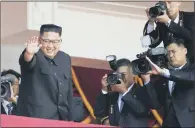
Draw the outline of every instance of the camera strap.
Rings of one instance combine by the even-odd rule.
[[[182,28],[183,26],[183,12],[179,12],[179,24]]]

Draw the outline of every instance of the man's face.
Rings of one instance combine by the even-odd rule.
[[[178,46],[177,44],[173,43],[171,43],[171,44],[167,46],[168,55],[168,59],[171,66],[175,67],[179,67],[185,64],[186,63],[186,59],[187,49],[183,46]]]
[[[124,82],[126,86],[128,86],[133,83],[133,74],[131,69],[127,66],[122,66],[118,68],[117,72],[120,73],[124,74]]]
[[[177,16],[177,15],[179,11],[179,9],[181,2],[175,2],[164,0],[165,1],[161,1],[166,4],[168,11],[167,10],[167,15],[171,18]]]
[[[40,42],[42,45],[41,49],[46,56],[52,59],[53,59],[60,49],[61,38],[59,34],[60,33],[52,32],[44,32],[42,36],[41,34],[40,41]]]

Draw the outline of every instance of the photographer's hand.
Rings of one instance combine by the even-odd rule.
[[[165,11],[164,14],[155,18],[155,21],[163,23],[168,24],[168,22],[170,19],[166,13]]]
[[[147,8],[145,11],[149,20],[149,21],[150,24],[154,24],[155,19],[150,17],[149,13],[149,9],[151,8]]]
[[[107,78],[107,74],[106,74],[102,77],[101,82],[102,86],[102,90],[106,91],[107,92],[108,92],[107,85],[108,87]]]
[[[111,85],[111,89],[113,93],[114,92],[122,93],[122,94],[126,92],[127,90],[127,88],[125,84],[121,79],[120,82],[121,80],[121,84]]]
[[[152,69],[152,70],[148,72],[148,74],[161,75],[165,74],[164,73],[164,70],[159,67],[155,64],[147,57],[146,58],[148,61]]]

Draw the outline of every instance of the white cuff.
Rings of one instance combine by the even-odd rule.
[[[147,28],[147,34],[151,33],[154,29],[154,23],[150,23],[149,21]]]
[[[163,74],[161,74],[165,77],[170,78],[170,73],[168,69],[163,68]]]
[[[103,95],[104,94],[107,94],[109,92],[102,90]]]

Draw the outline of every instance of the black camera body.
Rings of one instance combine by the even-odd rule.
[[[11,85],[12,85],[14,81],[14,77],[12,77],[2,76],[1,79],[1,99],[3,99],[8,100],[11,96]]]
[[[134,74],[137,75],[141,74],[145,74],[152,69],[151,68],[151,67],[149,63],[145,58],[146,56],[150,58],[152,62],[159,66],[159,67],[163,68],[167,68],[168,66],[167,61],[168,63],[167,56],[167,50],[163,47],[160,47],[156,48],[148,49],[147,51],[140,54],[137,54],[137,59],[133,61],[132,62],[132,69]]]
[[[150,8],[149,11],[149,16],[153,18],[155,18],[156,17],[164,14],[164,11],[167,11],[167,6],[162,2],[158,2],[155,6]]]
[[[107,79],[108,86],[109,85],[121,84],[120,78],[122,81],[124,78],[124,74],[118,73],[116,71],[118,68],[116,60],[116,56],[114,55],[110,55],[106,57],[106,59],[109,63],[110,67],[113,71],[113,73],[108,74]]]

